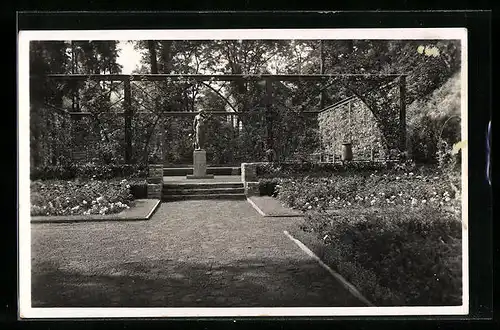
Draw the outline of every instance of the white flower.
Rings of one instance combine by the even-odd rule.
[[[79,209],[79,206],[78,205],[72,208],[70,209],[73,211],[75,211]]]
[[[86,202],[88,201],[84,200],[83,199],[82,204],[86,205],[88,203]]]
[[[419,202],[414,198],[412,198],[411,201],[411,205],[415,205]]]
[[[396,198],[395,194],[394,196],[393,194],[390,198],[392,199]]]
[[[310,205],[309,204],[308,209],[312,209],[312,206]]]
[[[450,197],[446,197],[445,200],[447,202],[448,202],[452,199]]]
[[[401,178],[398,176],[396,176],[396,180],[399,180]]]
[[[409,176],[413,176],[414,174],[415,173],[411,172],[410,171]]]
[[[424,200],[422,200],[422,204],[425,204],[427,202],[424,198]]]

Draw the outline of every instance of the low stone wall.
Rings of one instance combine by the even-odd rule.
[[[163,181],[163,165],[159,164],[151,164],[148,166],[147,189],[147,199],[161,199],[162,195]]]

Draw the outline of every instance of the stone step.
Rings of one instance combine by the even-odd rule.
[[[188,200],[212,200],[216,199],[227,200],[242,200],[246,199],[246,195],[244,194],[209,194],[201,195],[203,194],[199,194],[195,195],[164,195],[162,198],[163,201],[167,201]]]
[[[242,182],[212,182],[208,183],[163,183],[163,191],[174,189],[178,190],[185,189],[200,189],[229,188],[243,188],[244,186]]]
[[[241,175],[241,167],[207,167],[207,174],[220,175]],[[193,174],[193,167],[178,167],[176,168],[163,168],[163,176],[184,176],[189,174]]]
[[[231,187],[229,188],[212,188],[198,189],[200,188],[194,189],[163,189],[163,196],[172,195],[203,195],[226,194],[244,194],[244,188],[235,188]]]

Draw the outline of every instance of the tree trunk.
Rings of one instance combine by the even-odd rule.
[[[169,40],[163,40],[165,41],[161,41],[161,53],[160,55],[161,57],[162,73],[170,73],[172,70],[172,55],[173,57],[172,49],[173,41]]]
[[[158,73],[157,56],[156,45],[156,41],[152,40],[148,40],[147,43],[148,43],[149,57],[150,55],[151,72],[152,74],[156,74]]]

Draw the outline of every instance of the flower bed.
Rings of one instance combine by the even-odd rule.
[[[335,269],[354,285],[370,300],[377,306],[397,306],[460,305],[462,292],[461,222],[455,215],[433,207],[422,207],[411,209],[400,206],[377,213],[347,210],[340,215],[334,215],[323,212],[307,212],[303,226],[291,232],[317,253],[323,261]]]
[[[72,181],[54,180],[40,181],[32,181],[30,186],[31,194],[31,216],[74,215],[109,214],[118,213],[130,207],[133,203],[134,197],[131,193],[131,187],[135,185],[140,185],[140,182],[136,182],[125,179],[119,180],[120,179],[106,181],[92,180],[77,180]]]
[[[271,179],[261,179],[262,191],[269,193],[274,185],[274,195],[287,206],[305,211],[311,210],[375,207],[386,207],[401,206],[416,207],[420,205],[428,205],[438,207],[450,207],[458,211],[460,210],[460,197],[451,184],[448,175],[439,172],[421,173],[406,172],[402,173],[385,172],[361,173],[340,173],[331,175],[327,177],[306,177]]]

